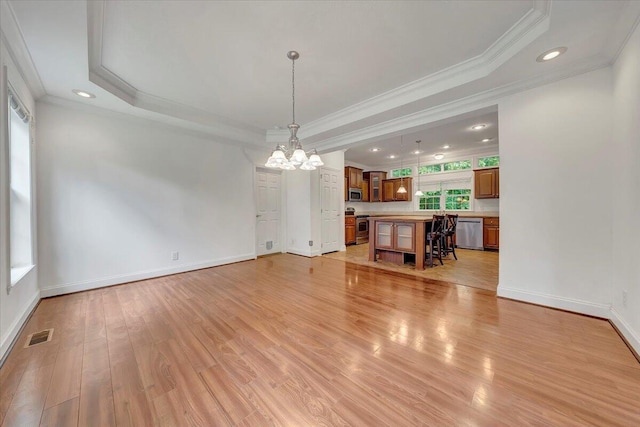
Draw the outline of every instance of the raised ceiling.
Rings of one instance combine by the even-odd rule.
[[[3,25],[13,24],[19,31],[2,31],[13,50],[23,43],[29,55],[16,55],[23,70],[33,69],[32,86],[41,86],[40,95],[78,101],[124,113],[136,115],[216,136],[218,140],[269,149],[271,140],[281,137],[275,126],[285,126],[291,119],[291,65],[285,53],[293,48],[302,54],[296,65],[297,117],[305,147],[316,146],[324,151],[393,140],[400,134],[417,134],[449,116],[465,112],[464,100],[490,98],[486,105],[495,104],[495,94],[504,94],[607,65],[613,61],[640,14],[640,1],[551,2],[546,0],[524,1],[300,1],[24,1],[3,2]],[[557,46],[568,46],[567,54],[546,64],[534,62],[539,53]],[[79,100],[70,90],[83,89],[96,93],[97,99]]]

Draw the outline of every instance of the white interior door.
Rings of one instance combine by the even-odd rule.
[[[257,207],[256,222],[257,248],[256,252],[258,256],[272,253],[281,252],[281,180],[281,174],[257,170],[256,173],[256,187]]]
[[[343,175],[336,169],[321,168],[321,199],[322,221],[321,233],[322,235],[322,254],[339,250],[342,242],[341,238],[341,219],[342,213],[340,207],[340,197],[342,193],[341,183],[343,182]]]

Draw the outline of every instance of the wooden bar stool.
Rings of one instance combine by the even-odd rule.
[[[442,235],[443,245],[443,252],[444,256],[448,256],[449,253],[452,253],[456,261],[457,257],[455,250],[455,244],[454,239],[458,218],[458,214],[446,214],[445,217],[443,231]]]
[[[429,259],[430,267],[433,267],[433,260],[434,256],[438,258],[441,265],[443,265],[442,256],[442,252],[443,230],[445,217],[442,215],[434,215],[431,224],[431,230],[426,235],[427,248],[426,249],[426,257]]]

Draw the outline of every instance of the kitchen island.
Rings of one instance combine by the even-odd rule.
[[[426,246],[425,236],[430,230],[432,218],[423,216],[381,216],[379,217],[369,217],[369,261],[375,262],[379,260],[394,263],[400,265],[410,262],[415,262],[415,270],[424,270],[425,266]]]

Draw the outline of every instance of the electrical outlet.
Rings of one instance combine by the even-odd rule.
[[[625,309],[627,306],[627,292],[628,291],[624,290],[622,292],[622,304]]]
[[[175,261],[178,260],[179,260],[179,252],[177,251],[173,251],[171,255],[171,259]]]
[[[309,240],[309,246],[312,247],[313,245],[313,240]]]

